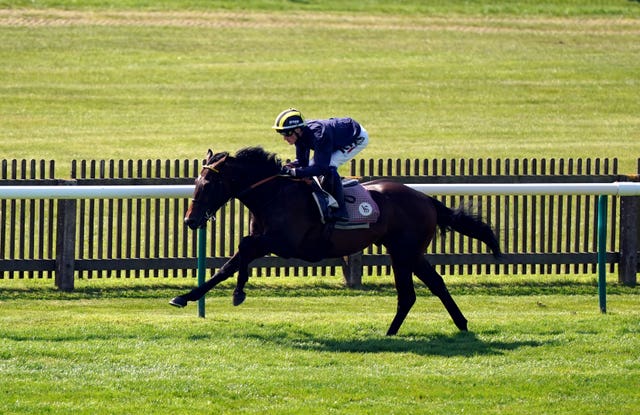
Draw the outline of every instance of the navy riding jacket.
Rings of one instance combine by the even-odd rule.
[[[337,151],[341,151],[354,143],[359,136],[361,131],[361,126],[354,120],[350,118],[332,118],[323,120],[311,120],[307,121],[306,126],[302,130],[302,134],[295,143],[296,149],[296,159],[293,164],[296,166],[295,173],[297,177],[308,177],[328,174],[332,154]],[[313,159],[314,164],[309,166],[310,150],[314,150]]]

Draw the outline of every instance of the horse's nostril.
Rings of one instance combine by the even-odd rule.
[[[184,218],[184,223],[191,229],[195,230],[201,227],[205,226],[206,222],[207,222],[207,218],[195,218],[191,216],[189,216]]]

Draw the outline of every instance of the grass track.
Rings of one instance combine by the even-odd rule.
[[[150,297],[116,298],[126,291],[143,282],[94,281],[86,285],[103,288],[101,293],[83,291],[68,295],[53,292],[47,281],[13,281],[0,290],[0,384],[2,413],[106,414],[123,413],[161,413],[186,410],[195,413],[335,413],[364,414],[368,413],[597,414],[634,414],[640,405],[640,394],[633,385],[640,373],[640,320],[636,290],[626,288],[609,297],[610,313],[600,315],[595,294],[568,295],[570,287],[559,287],[555,293],[525,295],[519,288],[506,295],[456,294],[459,281],[454,278],[452,292],[470,322],[471,333],[458,333],[438,301],[420,287],[418,300],[397,338],[383,336],[395,310],[395,297],[389,285],[373,280],[366,291],[338,289],[339,281],[328,278],[319,281],[301,278],[271,280],[253,278],[246,303],[237,308],[230,305],[230,285],[225,285],[207,299],[207,319],[197,319],[195,306],[176,310],[166,304],[172,293],[186,289],[182,281],[160,287]],[[499,279],[493,283],[508,293],[510,284]],[[276,287],[289,289],[284,296]]]

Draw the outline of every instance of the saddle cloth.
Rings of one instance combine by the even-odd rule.
[[[356,223],[373,223],[377,221],[380,213],[378,205],[375,202],[368,191],[355,179],[349,179],[343,182],[344,196],[349,217],[349,222]]]
[[[343,186],[345,203],[349,217],[349,222],[337,222],[334,227],[342,229],[353,229],[368,228],[370,223],[374,223],[378,220],[380,212],[378,206],[365,188],[356,179],[349,179],[342,182]],[[329,207],[337,207],[337,202],[330,194],[323,190],[322,192],[323,200],[319,198],[319,192],[314,192],[313,195],[320,212],[322,222],[325,223],[325,213]]]

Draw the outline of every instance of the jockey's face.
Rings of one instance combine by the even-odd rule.
[[[288,144],[293,145],[295,144],[299,137],[300,128],[297,128],[294,130],[287,131],[287,133],[292,133],[289,135],[282,134],[282,135],[284,139]]]

